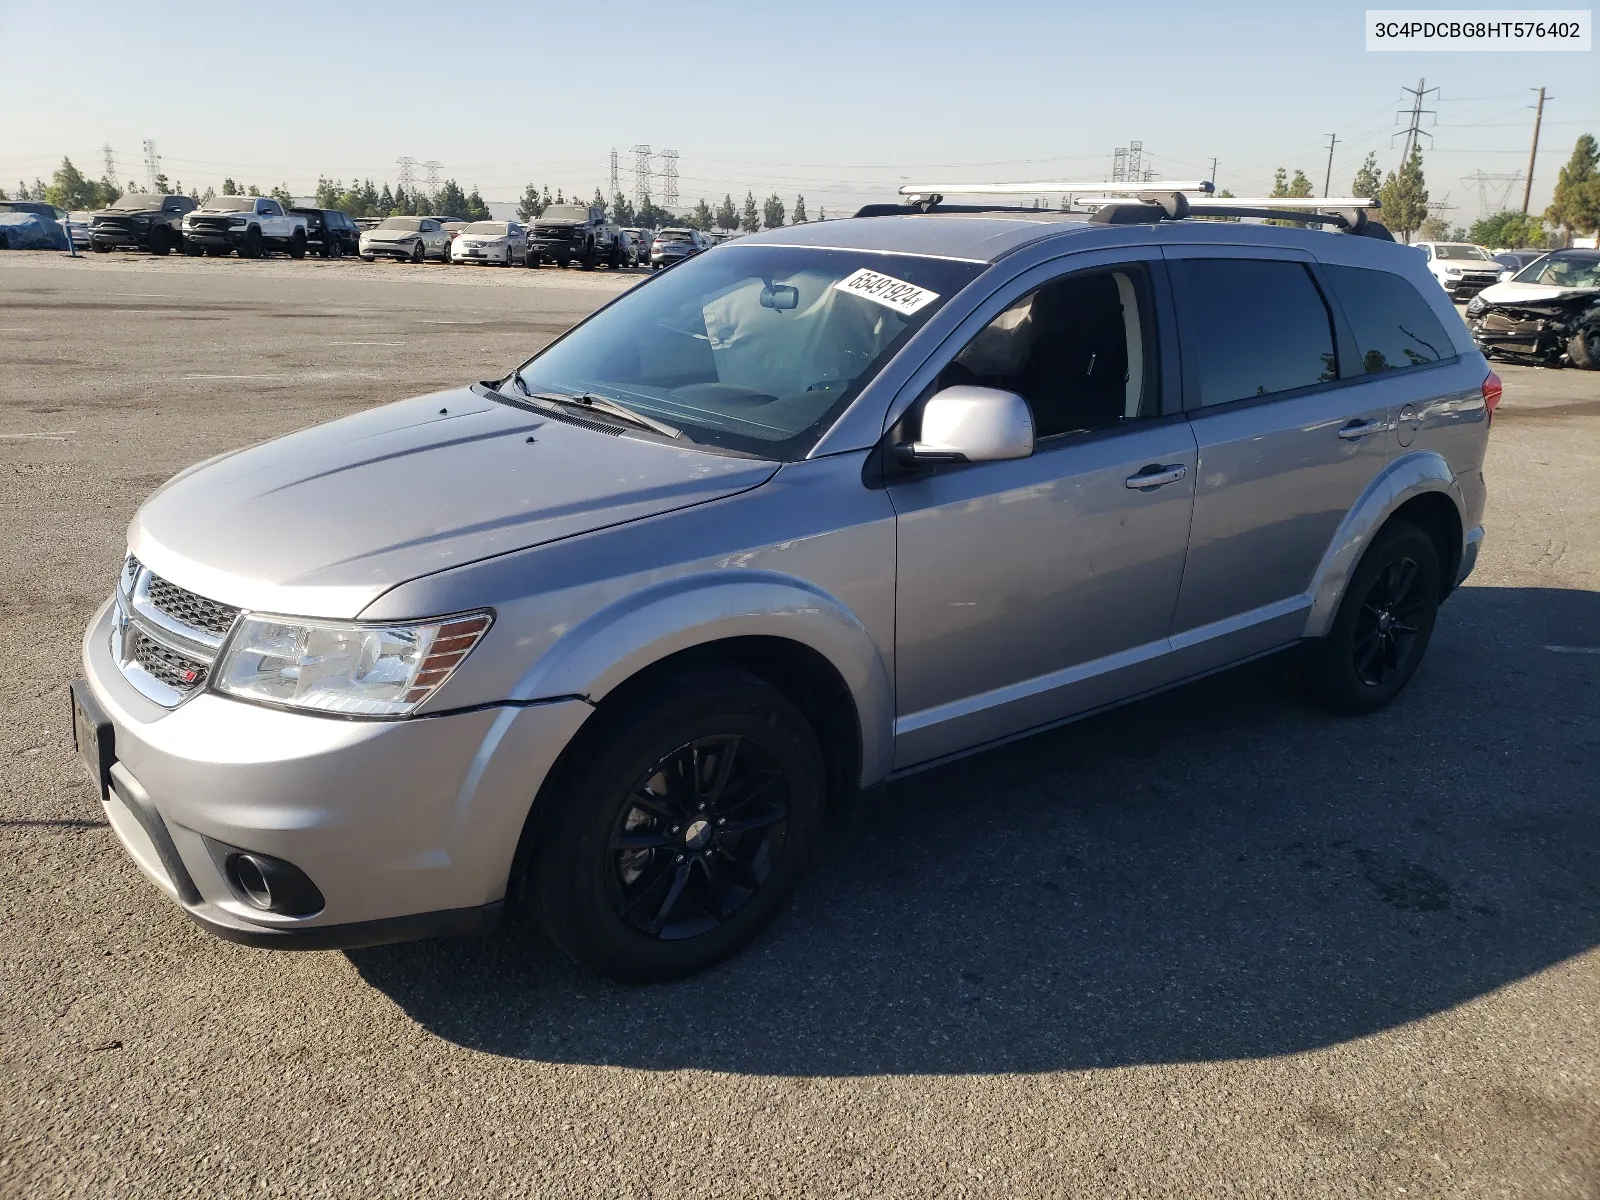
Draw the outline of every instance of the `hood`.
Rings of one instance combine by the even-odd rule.
[[[1494,284],[1482,290],[1478,296],[1487,304],[1511,307],[1537,306],[1551,308],[1565,307],[1572,302],[1578,302],[1600,296],[1600,288],[1563,288],[1550,285],[1507,281]]]
[[[532,228],[538,230],[568,230],[586,226],[586,222],[570,220],[548,220],[536,219]]]
[[[579,427],[461,390],[391,404],[202,463],[170,480],[145,503],[129,527],[129,549],[159,575],[200,594],[239,607],[297,615],[352,619],[387,589],[423,575],[730,495],[765,483],[779,465]]]
[[[364,232],[362,236],[375,241],[402,241],[420,237],[421,233],[417,231],[412,231],[392,229],[374,229]]]

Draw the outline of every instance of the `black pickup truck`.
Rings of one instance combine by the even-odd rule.
[[[603,263],[613,268],[625,266],[623,244],[620,227],[608,221],[603,207],[578,204],[552,204],[534,220],[529,237],[529,265],[548,261],[564,267],[575,261],[587,269]]]
[[[106,209],[93,214],[89,228],[90,244],[94,251],[104,253],[120,246],[146,249],[156,255],[165,255],[183,246],[182,218],[197,207],[197,201],[192,197],[179,194],[169,195],[132,193],[122,196]]]

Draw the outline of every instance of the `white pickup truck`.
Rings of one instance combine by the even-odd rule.
[[[224,256],[235,250],[244,258],[259,257],[271,250],[283,250],[296,259],[304,258],[307,241],[307,225],[304,216],[287,211],[277,199],[260,196],[220,196],[210,200],[184,217],[182,228],[185,252],[197,256],[201,254]]]

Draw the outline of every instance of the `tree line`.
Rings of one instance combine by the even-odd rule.
[[[604,209],[608,220],[625,227],[660,228],[666,226],[691,228],[703,231],[750,232],[810,222],[804,196],[798,194],[791,212],[776,191],[760,204],[749,191],[741,207],[737,207],[730,193],[715,208],[702,197],[687,213],[676,213],[655,203],[647,193],[639,204],[619,191],[607,201],[598,187],[587,202],[575,194],[568,199],[559,188],[553,197],[549,188],[530,183],[525,188],[517,208],[518,218],[524,222],[532,222],[552,204],[578,203]],[[827,220],[825,210],[820,210],[816,220]]]
[[[1593,135],[1584,133],[1577,140],[1570,158],[1560,171],[1551,204],[1542,215],[1505,210],[1482,217],[1469,227],[1451,226],[1439,215],[1430,211],[1421,148],[1415,145],[1398,170],[1381,176],[1375,153],[1369,153],[1352,180],[1350,195],[1379,199],[1383,223],[1408,243],[1414,234],[1422,241],[1460,241],[1493,247],[1542,249],[1569,244],[1573,236],[1600,232],[1600,146]],[[1315,192],[1304,172],[1296,168],[1291,178],[1283,167],[1277,169],[1272,197],[1312,197]]]

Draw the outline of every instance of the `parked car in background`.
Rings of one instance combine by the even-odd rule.
[[[363,259],[370,262],[377,257],[389,257],[420,263],[429,257],[445,263],[449,261],[450,236],[442,230],[437,219],[425,217],[388,217],[360,235],[359,252]]]
[[[1436,242],[1416,242],[1411,245],[1424,254],[1429,270],[1453,300],[1464,301],[1498,280],[1500,265],[1481,247],[1466,243]]]
[[[564,268],[575,262],[587,269],[604,263],[614,268],[623,266],[621,228],[606,219],[604,207],[565,203],[549,205],[534,221],[532,232],[533,249],[538,261],[548,261]]]
[[[657,233],[650,247],[650,264],[653,270],[668,266],[710,248],[711,241],[701,231],[684,228],[666,228]]]
[[[225,256],[235,251],[243,258],[259,258],[273,250],[285,252],[295,259],[304,258],[308,242],[307,221],[303,215],[286,209],[277,199],[267,196],[218,196],[209,200],[184,217],[182,224],[186,253]]]
[[[625,228],[622,232],[627,236],[632,257],[630,265],[637,266],[647,265],[649,260],[649,248],[654,236],[652,232],[639,228]]]
[[[90,226],[92,222],[92,212],[87,210],[77,210],[69,213],[65,222],[69,236],[76,247],[88,248],[90,236]]]
[[[198,205],[198,201],[186,195],[130,193],[121,197],[105,209],[93,214],[90,230],[91,250],[104,253],[120,247],[145,249],[156,255],[165,255],[183,246],[182,222]]]
[[[1493,254],[1494,259],[1501,269],[1497,281],[1504,282],[1510,279],[1517,273],[1549,252],[1549,250],[1522,249],[1500,251]]]
[[[23,222],[13,222],[14,228],[1,236],[0,248],[13,248],[70,249],[69,213],[46,202],[0,200],[0,213],[32,216],[38,221],[38,230],[31,230]]]
[[[450,247],[451,262],[460,263],[490,263],[502,266],[529,265],[529,241],[526,227],[517,222],[482,221],[467,224],[453,240]]]
[[[1474,568],[1483,536],[1485,453],[1502,386],[1414,252],[1380,237],[1167,218],[1157,205],[1128,205],[1136,224],[1057,214],[897,212],[755,233],[621,295],[499,379],[373,408],[181,471],[142,504],[81,645],[85,678],[71,685],[76,742],[111,827],[141,871],[201,927],[249,945],[324,949],[484,929],[506,915],[533,921],[592,970],[635,981],[677,977],[735,953],[774,916],[824,843],[828,805],[881,782],[1294,646],[1304,652],[1306,686],[1332,710],[1372,714],[1412,681],[1445,602]],[[1462,698],[1452,671],[1423,681],[1434,695],[1390,720],[1326,732],[1361,755]],[[1006,851],[1017,879],[1036,872],[1025,828]],[[1145,714],[1164,728],[1208,696]]]
[[[437,222],[441,231],[445,233],[451,243],[469,223],[465,219],[442,215],[430,214],[424,218]],[[444,261],[450,261],[448,248]]]
[[[307,249],[326,259],[358,254],[360,233],[354,221],[344,211],[305,207],[294,207],[291,212],[304,218],[306,222]]]
[[[1466,310],[1474,340],[1488,357],[1548,366],[1569,365],[1588,370],[1600,370],[1600,250],[1568,249],[1544,253],[1510,279],[1485,289],[1470,301]]]

